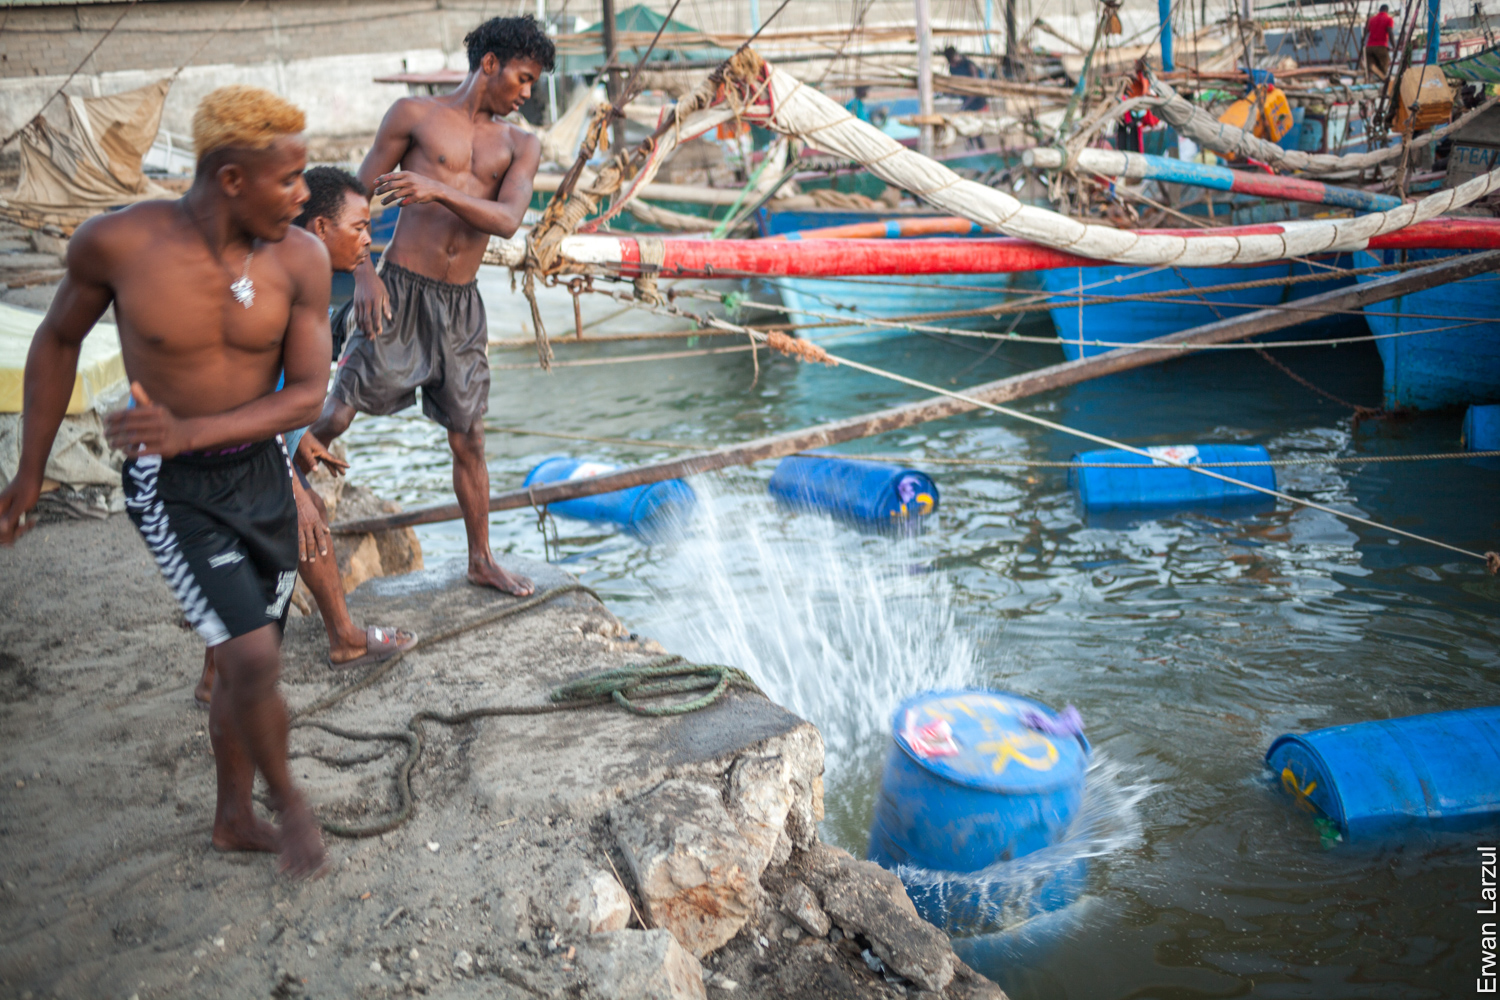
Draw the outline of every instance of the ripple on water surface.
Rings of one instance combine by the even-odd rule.
[[[921,689],[980,683],[1081,710],[1101,760],[1090,778],[1114,825],[1089,867],[1089,907],[1061,938],[991,970],[1016,997],[1436,997],[1472,995],[1479,962],[1478,871],[1471,838],[1443,838],[1384,848],[1331,845],[1271,790],[1260,759],[1278,733],[1495,702],[1500,585],[1465,559],[1303,509],[1199,510],[1084,518],[1058,469],[929,466],[943,491],[942,516],[918,539],[870,537],[814,516],[783,513],[764,494],[769,465],[698,478],[702,512],[682,539],[649,547],[604,528],[562,521],[560,555],[632,627],[691,657],[747,666],[773,698],[819,725],[828,744],[826,838],[862,853],[894,705]],[[754,386],[748,355],[538,372],[496,371],[491,424],[710,446],[874,409],[915,395],[849,371],[765,361]],[[1349,429],[1348,414],[1247,355],[1226,352],[1116,376],[1020,403],[1061,422],[1137,444],[1258,441],[1278,459],[1452,451],[1462,414],[1440,413]],[[1495,548],[1498,472],[1475,462],[1311,466],[1277,470],[1282,489],[1471,549]],[[359,418],[348,436],[355,477],[408,505],[447,497],[450,486],[444,433],[418,417]],[[950,459],[1058,461],[1085,447],[1051,432],[972,414],[858,443],[845,450]],[[1056,360],[1044,349],[1004,347],[990,358],[930,338],[911,337],[848,351],[852,356],[939,384],[972,384]],[[488,454],[496,486],[517,483],[541,457],[566,453],[627,463],[670,457],[674,450],[490,434]],[[1347,347],[1290,354],[1297,372],[1347,399],[1378,400],[1381,370],[1373,351]],[[492,517],[496,547],[543,557],[533,513],[515,510]],[[454,523],[419,529],[429,563],[463,554],[463,529]],[[560,347],[559,357],[620,356],[657,346]],[[485,282],[492,316],[524,314]]]

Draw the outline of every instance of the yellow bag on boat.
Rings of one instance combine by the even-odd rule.
[[[1218,117],[1220,122],[1251,132],[1254,136],[1274,142],[1278,141],[1291,129],[1294,120],[1288,98],[1280,88],[1273,87],[1261,87],[1233,103]],[[1259,114],[1253,124],[1249,121],[1259,107]]]

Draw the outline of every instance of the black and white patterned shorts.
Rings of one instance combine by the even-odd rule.
[[[210,647],[273,623],[283,624],[296,578],[298,548],[296,508],[291,485],[291,463],[280,436],[274,439],[212,453],[187,453],[168,459],[148,455],[125,462],[123,474],[127,510],[153,554],[188,621]]]

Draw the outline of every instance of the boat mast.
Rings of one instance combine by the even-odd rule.
[[[931,158],[934,152],[934,129],[930,122],[933,114],[933,96],[930,6],[929,0],[915,0],[915,13],[918,54],[917,76],[919,101],[919,113],[921,120],[918,152]]]
[[[602,8],[602,35],[607,71],[607,93],[610,101],[618,110],[620,97],[620,69],[616,62],[616,28],[614,0],[601,0]],[[623,116],[615,117],[613,125],[613,146],[616,151],[625,149],[625,120]]]

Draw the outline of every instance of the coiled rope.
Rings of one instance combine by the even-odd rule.
[[[403,730],[376,732],[355,730],[307,718],[337,704],[383,679],[409,654],[523,613],[569,593],[585,593],[602,603],[597,592],[577,582],[560,586],[433,634],[386,661],[361,678],[316,701],[293,715],[292,728],[315,728],[349,741],[404,743],[408,750],[393,779],[400,805],[391,818],[361,827],[323,821],[322,828],[332,835],[348,838],[366,838],[394,830],[410,820],[416,810],[410,775],[425,746],[425,721],[456,727],[481,718],[538,715],[589,708],[612,703],[643,717],[672,717],[711,707],[733,687],[765,696],[745,670],[729,666],[691,663],[680,656],[668,655],[640,664],[606,670],[554,688],[543,704],[488,706],[448,714],[425,708],[412,715]],[[663,705],[643,705],[642,701],[702,691],[689,700]],[[334,765],[368,762],[380,754],[343,761],[326,761]]]

